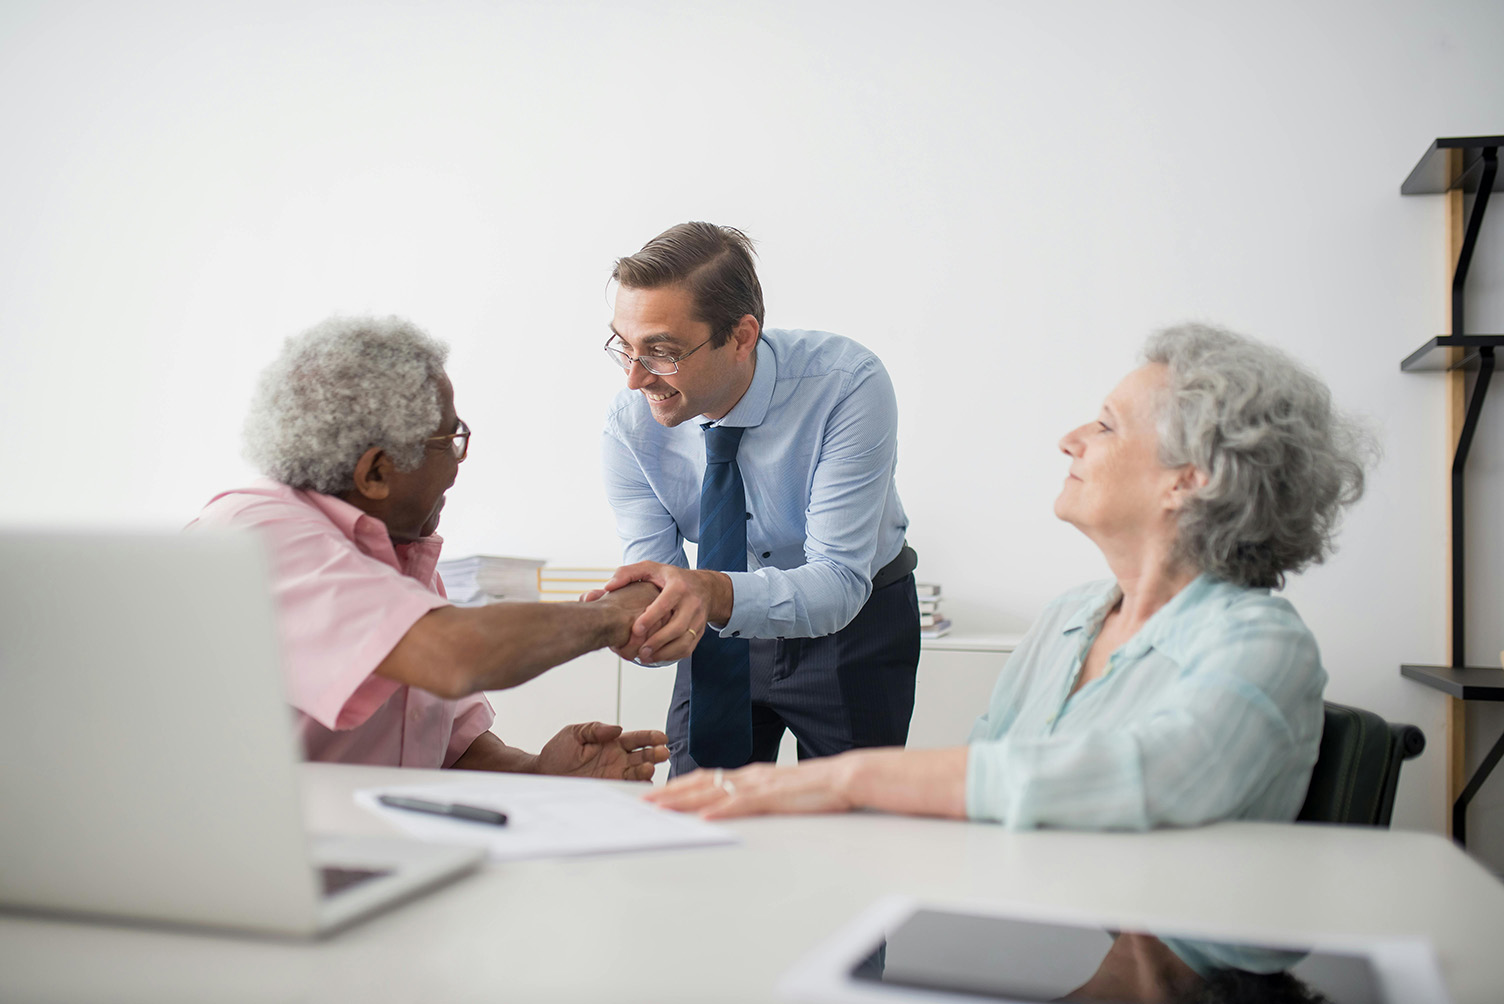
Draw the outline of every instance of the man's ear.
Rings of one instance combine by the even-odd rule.
[[[1167,509],[1179,511],[1209,482],[1208,474],[1192,464],[1186,464],[1178,470],[1176,478],[1167,497]]]
[[[388,497],[391,486],[391,476],[395,468],[389,456],[379,447],[373,447],[364,452],[356,464],[353,478],[355,493],[369,500],[380,500]]]
[[[737,323],[730,335],[730,339],[734,347],[734,356],[738,362],[744,361],[754,353],[760,333],[760,325],[755,317],[750,314],[745,314]]]

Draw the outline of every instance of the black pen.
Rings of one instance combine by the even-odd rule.
[[[442,803],[413,798],[383,794],[378,797],[378,801],[383,805],[395,808],[444,816],[464,820],[500,826],[506,825],[508,818],[505,813],[478,807],[453,803]]]

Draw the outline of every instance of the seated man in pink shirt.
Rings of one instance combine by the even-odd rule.
[[[651,585],[588,603],[506,604],[461,609],[448,603],[436,567],[443,539],[434,535],[447,492],[468,449],[469,429],[457,418],[451,384],[443,368],[448,348],[400,318],[333,318],[287,341],[281,356],[263,372],[245,427],[247,455],[268,478],[213,498],[189,528],[257,528],[270,544],[287,688],[307,757],[317,761],[566,774],[645,780],[668,755],[663,732],[629,732],[596,722],[564,727],[537,755],[508,746],[489,730],[494,715],[481,690],[509,688],[590,650],[627,644],[632,623],[658,593]]]

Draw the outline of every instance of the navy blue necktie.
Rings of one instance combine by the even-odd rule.
[[[691,656],[691,694],[689,714],[689,754],[700,767],[739,767],[750,761],[752,746],[749,643],[743,638],[721,638],[715,629],[708,627]],[[700,501],[700,530],[697,567],[725,571],[746,571],[746,528],[745,487],[735,458],[745,427],[705,426],[707,464]]]

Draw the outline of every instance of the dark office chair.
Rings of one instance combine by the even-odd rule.
[[[1375,713],[1326,701],[1324,727],[1317,760],[1298,821],[1335,823],[1387,827],[1390,822],[1401,762],[1419,755],[1426,745],[1422,731],[1413,725],[1388,723]]]

